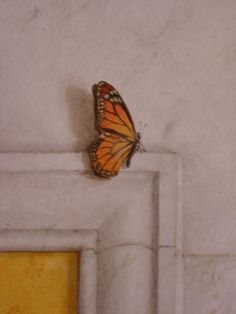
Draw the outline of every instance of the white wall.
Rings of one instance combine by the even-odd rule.
[[[176,152],[183,158],[185,170],[184,231],[185,271],[185,314],[236,314],[236,230],[235,226],[236,216],[236,161],[236,122],[236,86],[235,82],[236,68],[236,0],[133,0],[129,1],[101,0],[66,0],[49,1],[43,0],[1,0],[0,5],[0,88],[1,92],[0,115],[0,150],[4,152],[20,151],[47,152],[82,151],[88,146],[94,134],[93,105],[91,86],[100,80],[105,80],[117,87],[128,105],[138,128],[140,120],[148,125],[142,136],[144,145],[148,152]]]

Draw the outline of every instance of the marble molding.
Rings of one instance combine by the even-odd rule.
[[[122,171],[120,175],[112,180],[103,180],[96,177],[89,171],[88,162],[84,154],[36,154],[6,153],[0,155],[0,251],[13,251],[32,250],[37,251],[52,250],[81,251],[81,266],[79,306],[79,314],[183,314],[182,275],[182,169],[181,162],[175,154],[136,154],[130,169]]]
[[[225,255],[206,256],[202,255],[203,256],[186,256],[184,260],[185,272],[184,279],[185,285],[185,312],[191,314],[203,314],[207,313],[216,314],[235,314],[236,302],[235,296],[236,290],[236,260],[235,256]]]

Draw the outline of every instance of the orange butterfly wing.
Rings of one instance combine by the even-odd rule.
[[[136,130],[128,109],[117,91],[109,84],[105,82],[100,82],[96,85],[94,85],[93,90],[95,102],[95,125],[100,134],[98,138],[92,143],[89,149],[89,154],[92,168],[93,168],[96,175],[108,178],[117,175],[122,165],[125,164],[129,166],[131,158],[135,151],[138,149],[140,141],[140,137]]]

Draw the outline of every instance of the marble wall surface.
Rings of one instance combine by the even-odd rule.
[[[140,120],[148,125],[141,136],[147,152],[176,152],[182,157],[184,164],[184,234],[183,239],[185,259],[185,314],[234,314],[236,310],[235,296],[236,270],[236,230],[235,226],[236,216],[236,164],[235,160],[236,150],[235,138],[236,134],[236,88],[235,84],[236,66],[235,58],[236,42],[236,0],[133,0],[129,1],[101,0],[48,0],[0,0],[0,88],[1,92],[0,115],[0,152],[69,152],[85,150],[94,134],[93,105],[91,85],[103,79],[116,86],[128,105],[138,128]]]

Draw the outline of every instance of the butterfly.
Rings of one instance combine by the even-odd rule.
[[[106,82],[102,81],[93,86],[95,118],[95,127],[99,133],[95,139],[91,144],[88,150],[91,166],[97,176],[105,178],[110,178],[116,176],[119,172],[121,167],[124,166],[129,167],[130,165],[131,159],[134,154],[140,147],[140,134],[135,130],[135,126],[127,107],[116,89]]]

